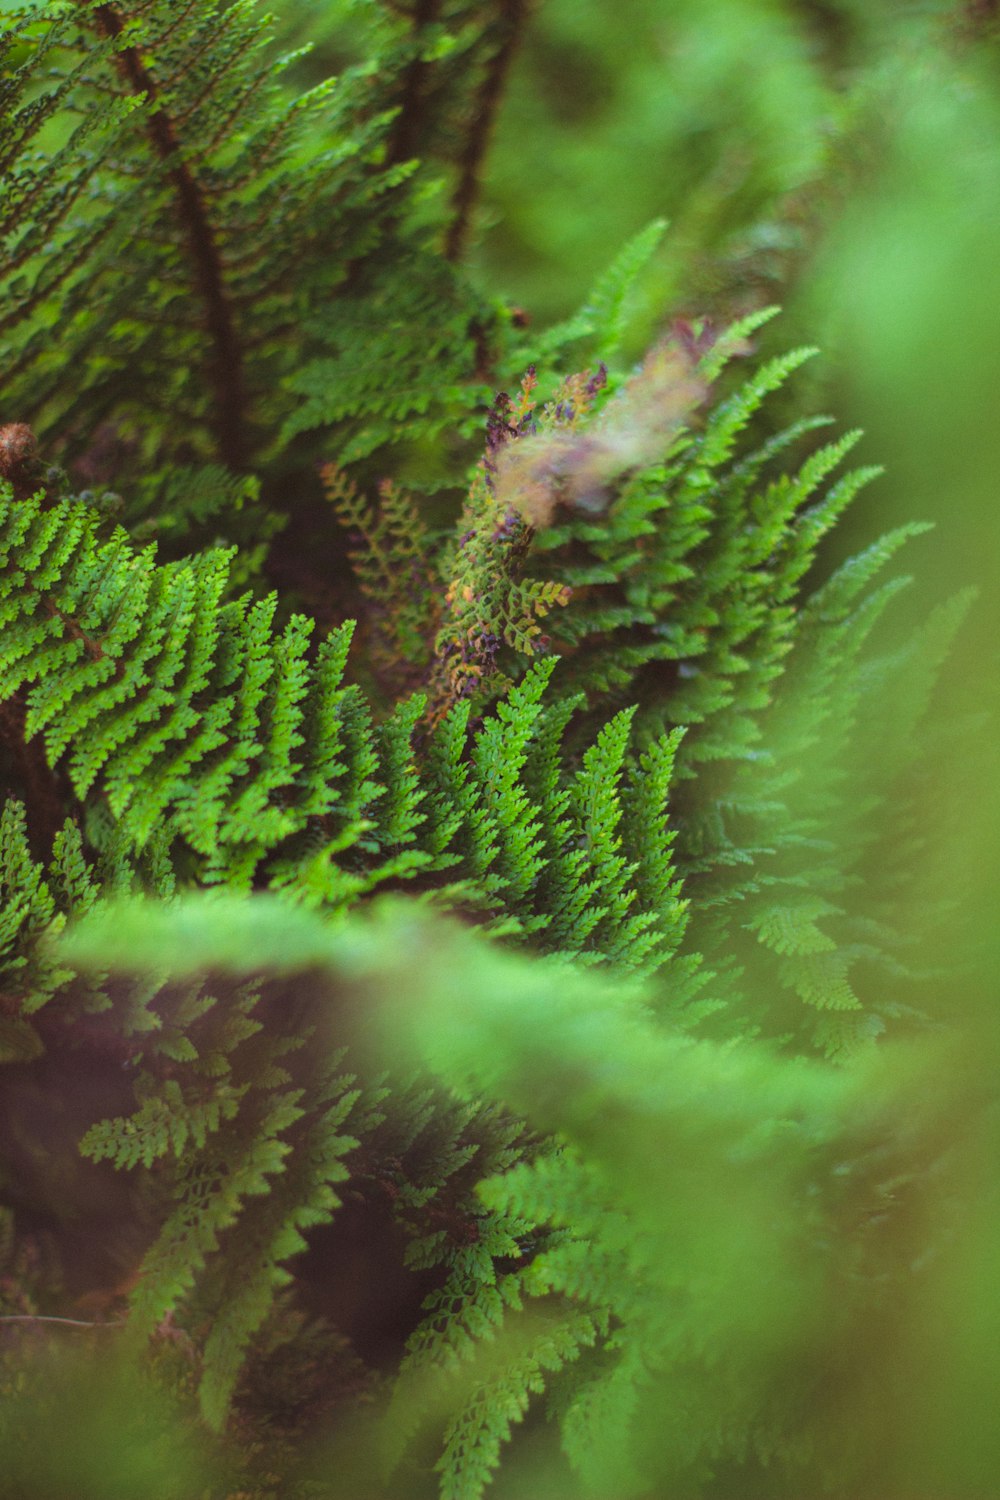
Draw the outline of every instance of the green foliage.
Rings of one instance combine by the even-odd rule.
[[[0,355],[5,369],[0,478],[0,1390],[16,1398],[0,1420],[0,1460],[23,1492],[138,1493],[165,1443],[201,1434],[163,1494],[480,1498],[491,1481],[550,1496],[895,1494],[906,1464],[880,1463],[879,1402],[897,1431],[921,1390],[912,1314],[926,1297],[940,1310],[963,1267],[981,1287],[985,1257],[960,1229],[989,1125],[987,1084],[937,997],[942,953],[976,945],[955,912],[978,907],[932,873],[968,716],[933,722],[971,590],[905,623],[895,555],[929,528],[910,518],[856,549],[834,531],[879,468],[844,468],[860,432],[813,441],[831,419],[798,414],[795,377],[815,348],[758,358],[754,340],[776,309],[740,298],[733,323],[679,316],[629,365],[666,224],[658,217],[621,249],[576,313],[546,331],[496,302],[465,265],[496,108],[528,15],[520,0],[343,1],[327,17],[340,75],[299,89],[315,62],[277,50],[258,4],[88,3],[9,7],[0,26]],[[711,56],[698,43],[704,15],[680,4],[666,31],[693,59],[680,91],[737,147],[742,113],[758,146],[704,189],[737,182],[739,224],[819,170],[824,93],[783,10],[716,3],[708,29],[739,20]],[[117,1458],[85,1373],[102,1360],[109,1410],[131,1382],[137,1401]],[[51,1391],[64,1392],[73,1475],[29,1449],[54,1422]],[[275,21],[280,36],[319,24],[316,7]],[[759,33],[772,51],[757,71],[741,55]],[[57,1352],[72,1329],[83,1333],[80,1364]],[[562,34],[555,3],[534,36]],[[585,50],[601,27],[585,7]]]
[[[316,426],[316,413],[300,394],[321,382],[320,421],[354,431],[355,456],[413,431],[434,433],[475,365],[473,320],[484,338],[493,313],[427,248],[428,230],[415,221],[405,239],[394,227],[415,211],[414,161],[397,108],[400,80],[408,68],[438,68],[402,25],[382,29],[379,55],[289,102],[281,81],[295,54],[275,58],[257,4],[172,7],[158,0],[24,10],[3,31],[4,106],[0,157],[5,177],[2,352],[6,402],[84,472],[106,466],[108,445],[125,448],[128,473],[162,489],[176,463],[217,462],[242,472],[262,458],[282,424],[291,432]],[[414,378],[414,395],[404,397],[402,333],[414,338],[410,366],[434,352],[451,370],[452,393]],[[357,350],[367,344],[368,388],[359,383]],[[387,341],[381,366],[370,345],[375,326]],[[280,267],[269,252],[278,221],[284,248]],[[440,86],[451,88],[457,76],[453,59]],[[450,299],[453,318],[443,324],[441,310]],[[58,350],[47,335],[57,325]]]
[[[879,1421],[876,1393],[890,1345],[864,1355],[861,1330],[874,1315],[889,1340],[911,1297],[927,1286],[926,1272],[893,1267],[891,1244],[907,1230],[886,1220],[886,1205],[900,1195],[916,1221],[934,1180],[912,1177],[913,1159],[935,1159],[951,1083],[933,1083],[933,1051],[869,1055],[861,1068],[834,1069],[760,1045],[695,1039],[654,1019],[649,992],[511,954],[397,901],[336,926],[273,902],[200,897],[175,906],[133,905],[93,914],[59,945],[74,966],[140,972],[162,966],[180,983],[208,970],[238,980],[254,973],[311,975],[358,1056],[421,1069],[476,1111],[491,1103],[529,1116],[551,1144],[505,1154],[497,1171],[477,1156],[475,1232],[466,1243],[417,1243],[416,1256],[443,1256],[448,1277],[427,1302],[373,1444],[392,1474],[409,1446],[440,1433],[441,1494],[472,1498],[482,1493],[514,1429],[543,1394],[557,1424],[576,1490],[558,1470],[544,1470],[546,1493],[646,1494],[651,1483],[691,1484],[728,1456],[774,1468],[791,1486],[810,1491],[832,1474],[849,1493]],[[837,1419],[815,1406],[831,1361],[857,1394]],[[943,1217],[906,1252],[924,1257],[948,1245],[955,1207],[945,1202]]]
[[[281,632],[272,627],[276,600],[224,599],[228,554],[208,551],[189,561],[157,565],[150,550],[135,552],[120,528],[103,538],[100,517],[76,500],[48,507],[36,497],[0,507],[4,564],[5,690],[11,696],[24,689],[25,733],[41,736],[49,766],[67,760],[66,776],[82,817],[100,842],[100,814],[111,814],[116,846],[137,856],[154,840],[188,879],[245,890],[264,881],[336,907],[384,880],[450,868],[461,883],[450,895],[500,907],[532,930],[553,920],[537,878],[547,862],[537,833],[548,824],[554,860],[581,838],[595,851],[614,842],[626,721],[611,740],[597,740],[567,804],[558,775],[533,798],[523,781],[552,659],[530,674],[470,737],[467,705],[458,705],[434,731],[424,774],[416,766],[412,739],[427,701],[421,695],[404,702],[376,729],[360,689],[342,682],[351,629],[342,626],[307,655],[311,621],[295,615]],[[579,906],[600,894],[612,922],[637,898],[623,861],[595,856],[574,871]],[[649,863],[669,885],[669,840],[663,835]],[[604,956],[627,960],[631,945],[623,933],[621,953],[611,944]],[[586,780],[603,780],[601,798],[586,795]],[[659,921],[653,906],[637,922],[645,930]]]

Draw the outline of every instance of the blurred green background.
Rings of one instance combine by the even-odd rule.
[[[481,283],[541,327],[573,310],[625,243],[658,216],[669,226],[636,294],[628,349],[635,357],[670,315],[727,317],[775,301],[786,310],[764,337],[770,348],[817,342],[825,352],[799,387],[801,404],[834,410],[840,422],[866,428],[865,459],[885,463],[890,475],[867,505],[880,509],[873,521],[861,506],[840,534],[845,549],[904,518],[948,519],[945,528],[912,551],[926,589],[952,589],[983,573],[982,525],[990,525],[997,422],[986,419],[991,394],[1000,389],[1000,307],[991,287],[1000,239],[1000,68],[995,0],[622,0],[535,0],[515,56],[488,159],[470,261]],[[284,43],[314,47],[291,76],[312,82],[357,60],[373,8],[362,0],[287,0],[276,7]]]

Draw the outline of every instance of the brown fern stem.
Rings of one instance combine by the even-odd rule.
[[[400,107],[387,148],[387,165],[394,165],[411,159],[418,154],[425,105],[424,88],[429,65],[417,54],[410,63],[404,75]],[[441,0],[418,0],[412,19],[413,39],[418,46],[421,32],[436,22],[440,14]]]
[[[452,197],[452,218],[445,241],[445,257],[452,262],[458,261],[465,249],[473,211],[480,194],[482,168],[509,70],[527,17],[529,0],[501,0],[498,23],[500,41],[487,69],[476,98],[473,118],[459,162],[459,173]]]
[[[146,129],[154,151],[165,167],[174,192],[187,241],[197,289],[205,310],[205,328],[212,346],[207,371],[213,398],[214,417],[212,429],[219,457],[230,469],[241,470],[249,467],[250,449],[247,427],[243,352],[226,289],[222,260],[202,190],[192,170],[180,156],[180,145],[173,121],[161,103],[157,84],[136,47],[127,47],[115,53],[115,64],[131,93],[147,96]],[[90,15],[100,35],[112,40],[123,34],[124,22],[116,7],[99,4]]]

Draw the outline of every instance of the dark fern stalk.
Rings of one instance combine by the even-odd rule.
[[[409,43],[410,57],[402,76],[397,116],[387,148],[387,158],[392,165],[411,160],[418,156],[423,134],[423,121],[427,106],[425,94],[431,71],[423,52],[427,44],[429,30],[438,24],[442,7],[442,0],[415,0],[410,21],[411,33]]]
[[[490,137],[502,97],[504,86],[528,12],[528,0],[503,0],[496,26],[498,37],[496,48],[473,103],[472,117],[465,130],[465,145],[458,162],[458,174],[451,200],[452,218],[445,238],[444,251],[449,261],[459,261],[465,250],[471,228],[472,217],[481,186],[481,175]]]
[[[81,471],[103,467],[102,449],[116,445],[145,487],[164,484],[172,466],[217,462],[242,473],[266,459],[275,428],[296,416],[297,396],[287,382],[336,349],[354,319],[378,320],[387,283],[402,282],[427,308],[410,330],[423,338],[441,278],[432,250],[433,226],[408,225],[417,164],[392,149],[394,93],[405,53],[417,65],[425,40],[403,47],[396,22],[374,24],[373,42],[386,50],[381,66],[358,69],[295,100],[284,81],[293,58],[274,58],[254,6],[166,6],[163,0],[135,0],[131,4],[78,6],[50,14],[30,12],[4,33],[4,50],[20,48],[1,140],[8,185],[0,231],[5,249],[4,398],[6,412],[33,425],[51,455],[57,446]],[[479,341],[495,315],[453,275],[448,283],[458,316],[442,345],[454,382],[472,378]],[[39,321],[59,313],[65,350],[82,374],[73,400],[38,334]],[[431,89],[459,89],[454,59],[445,80],[436,61],[418,62]],[[42,129],[62,141],[60,151],[38,162],[32,153]],[[285,252],[279,265],[269,253],[279,224]],[[50,58],[58,62],[62,83],[45,72]],[[121,462],[114,481],[126,489]]]
[[[247,424],[247,396],[245,388],[244,357],[226,282],[223,261],[206,196],[190,164],[184,159],[177,129],[154,76],[137,46],[119,44],[127,32],[122,13],[110,4],[93,5],[88,16],[98,33],[114,44],[114,65],[130,93],[143,101],[146,130],[155,156],[163,167],[176,199],[178,218],[185,232],[193,279],[202,305],[209,350],[206,361],[206,385],[212,393],[213,408],[210,424],[218,457],[236,472],[249,468],[251,450]]]

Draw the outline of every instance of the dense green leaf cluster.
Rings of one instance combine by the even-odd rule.
[[[526,9],[518,0],[350,5],[366,56],[295,101],[256,4],[88,3],[20,8],[0,29],[0,331],[4,406],[0,442],[0,991],[0,1311],[26,1338],[0,1342],[0,1383],[20,1396],[0,1442],[13,1473],[45,1412],[46,1367],[31,1355],[46,1326],[96,1328],[136,1381],[136,1429],[212,1432],[205,1494],[480,1497],[515,1431],[545,1403],[570,1469],[533,1430],[512,1473],[544,1495],[709,1494],[731,1474],[766,1493],[859,1492],[870,1429],[848,1441],[885,1368],[850,1352],[888,1287],[887,1340],[943,1236],[920,1221],[950,1108],[918,1049],[932,1028],[921,1002],[928,933],[950,917],[912,877],[929,765],[921,735],[929,698],[970,598],[953,599],[900,641],[881,621],[906,579],[879,576],[920,525],[909,523],[831,567],[824,540],[877,468],[840,469],[859,433],[810,446],[822,416],[781,423],[766,404],[815,350],[757,360],[753,339],[774,310],[753,311],[726,330],[679,318],[634,369],[619,363],[633,291],[664,229],[659,221],[625,247],[574,317],[536,335],[461,269],[487,136]],[[875,1044],[889,1035],[912,1048],[896,1077]],[[824,1416],[825,1382],[859,1389]],[[52,1478],[40,1457],[26,1496]]]

